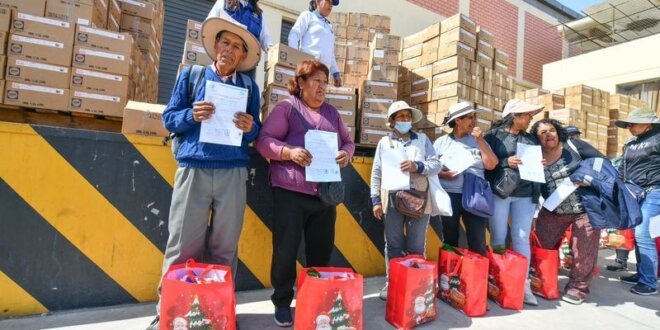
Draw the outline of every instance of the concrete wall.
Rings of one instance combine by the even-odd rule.
[[[617,85],[630,84],[651,80],[660,79],[660,34],[644,38],[555,62],[543,65],[543,88],[552,90],[578,84],[584,84],[614,93]]]

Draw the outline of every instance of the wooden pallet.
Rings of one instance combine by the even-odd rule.
[[[81,113],[73,113],[66,111],[61,111],[45,109],[31,109],[4,105],[0,105],[0,121],[29,124],[61,127],[102,131],[120,133],[122,124],[121,118]]]

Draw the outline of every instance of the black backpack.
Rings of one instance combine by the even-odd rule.
[[[195,98],[204,79],[204,72],[207,66],[196,65],[192,65],[189,72],[188,87],[189,94],[188,95],[188,104],[192,107]],[[165,137],[163,141],[163,145],[167,145],[168,140],[172,140],[172,151],[175,157],[176,157],[180,144],[181,135],[176,133],[170,132],[169,136]],[[246,73],[238,72],[245,85],[248,90],[248,100],[250,100],[252,96],[253,84],[252,80]],[[177,82],[178,80],[180,77],[177,77]]]

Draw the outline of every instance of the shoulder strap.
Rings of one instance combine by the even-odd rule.
[[[250,76],[245,73],[241,72],[238,72],[238,74],[241,78],[243,82],[245,85],[245,87],[248,91],[248,104],[250,99],[251,101],[253,86],[253,82]]]
[[[189,104],[192,105],[199,89],[202,81],[204,77],[203,73],[206,67],[199,65],[193,65],[190,70],[189,75],[189,85],[188,89],[189,93]]]
[[[625,149],[624,147],[624,152],[622,157],[623,167],[623,183],[628,182],[627,171],[627,166],[626,157],[629,149],[627,146]]]

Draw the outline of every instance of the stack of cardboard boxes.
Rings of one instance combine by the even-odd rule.
[[[111,117],[122,117],[124,107],[129,99],[155,102],[157,94],[157,64],[143,60],[131,34],[110,31],[105,28],[109,15],[107,0],[70,0],[18,1],[0,0],[0,48],[3,54],[0,58],[0,72],[6,80],[0,83],[3,87],[3,100],[5,104],[30,108],[66,111]],[[142,1],[131,1],[133,5],[150,3]]]
[[[208,56],[202,43],[201,30],[202,23],[194,20],[188,20],[187,24],[184,50],[179,68],[179,72],[185,67],[193,65],[200,65],[205,66],[213,63],[213,60]]]
[[[506,101],[513,97],[513,79],[507,76],[509,61],[508,55],[493,46],[494,35],[464,15],[458,14],[430,26],[423,30],[404,38],[402,45],[399,79],[399,98],[407,101],[423,111],[427,120],[417,126],[433,139],[437,135],[442,134],[442,129],[438,128],[446,117],[449,107],[461,101],[469,101],[479,108],[477,125],[485,129],[489,128],[492,122],[501,118],[501,110]]]
[[[648,106],[646,102],[633,97],[617,94],[610,95],[609,106],[610,124],[608,129],[607,152],[607,157],[614,158],[622,156],[622,150],[626,140],[632,136],[627,129],[621,129],[615,126],[614,122],[619,119],[626,119],[629,112],[635,109]]]

